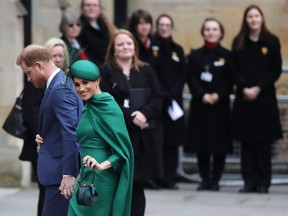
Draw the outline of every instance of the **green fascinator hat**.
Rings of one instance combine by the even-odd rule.
[[[79,78],[85,80],[93,81],[97,80],[100,76],[100,72],[97,66],[92,62],[88,60],[79,60],[72,64],[72,65],[70,69],[70,72],[73,78],[74,77]]]

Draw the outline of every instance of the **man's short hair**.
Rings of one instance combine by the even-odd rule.
[[[24,48],[20,54],[17,58],[16,64],[19,65],[23,62],[29,67],[31,67],[36,61],[40,61],[49,62],[51,59],[51,54],[48,49],[43,46],[34,44],[31,44]]]

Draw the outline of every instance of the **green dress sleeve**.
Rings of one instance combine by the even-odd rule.
[[[114,169],[117,170],[122,161],[122,159],[119,154],[115,153],[113,154],[106,160],[109,161]]]

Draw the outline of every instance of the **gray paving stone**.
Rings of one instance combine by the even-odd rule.
[[[288,198],[288,185],[273,185],[270,189],[270,194],[239,194],[238,191],[239,187],[232,186],[230,187],[221,187],[221,192],[200,192],[196,191],[197,184],[191,183],[179,183],[179,190],[175,191],[171,190],[146,190],[146,215],[149,216],[211,216],[284,216],[288,215],[288,206],[287,202]],[[11,188],[0,188],[0,216],[7,216],[17,215],[21,216],[31,216],[36,215],[36,206],[38,193],[35,185],[32,187],[27,189]]]

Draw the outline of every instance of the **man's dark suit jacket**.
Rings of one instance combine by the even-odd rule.
[[[62,71],[59,71],[52,80],[46,91],[40,107],[39,118],[39,133],[45,142],[40,146],[40,150],[38,156],[38,178],[42,185],[56,185],[61,183],[63,175],[68,175],[76,177],[78,175],[79,167],[79,144],[76,135],[76,129],[81,115],[83,102],[78,96],[75,90],[75,87],[71,79]]]

